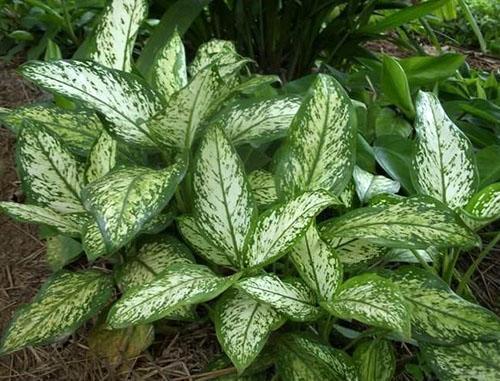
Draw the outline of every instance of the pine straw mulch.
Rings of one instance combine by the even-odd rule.
[[[207,364],[220,352],[213,330],[209,325],[197,324],[185,324],[167,334],[157,335],[155,342],[146,353],[133,360],[119,370],[113,369],[103,362],[93,356],[89,349],[85,338],[88,334],[89,326],[84,326],[63,343],[43,347],[29,348],[7,356],[0,357],[0,380],[17,381],[70,380],[74,381],[109,380],[166,380],[173,381],[206,379],[211,375],[202,373]],[[34,225],[17,223],[0,214],[0,332],[4,329],[16,309],[32,299],[41,285],[51,273],[45,261],[45,243],[38,238],[38,230]],[[23,201],[23,196],[15,168],[14,160],[15,138],[8,130],[0,126],[0,200]],[[0,107],[15,107],[32,102],[42,96],[38,90],[19,78],[15,71],[15,63],[8,65],[0,64]]]

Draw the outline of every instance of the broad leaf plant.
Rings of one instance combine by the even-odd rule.
[[[188,66],[180,34],[173,33],[154,57],[146,74],[139,75],[132,60],[134,39],[147,7],[143,1],[114,1],[107,7],[87,44],[87,59],[26,63],[19,69],[22,75],[49,93],[66,100],[64,108],[48,102],[2,112],[2,121],[18,134],[17,161],[28,203],[0,202],[1,211],[18,220],[40,224],[47,241],[47,259],[54,272],[31,303],[19,309],[1,338],[0,353],[7,354],[31,345],[41,345],[64,339],[91,318],[97,322],[89,340],[96,353],[117,357],[105,344],[108,339],[129,341],[127,356],[134,357],[151,345],[155,326],[169,320],[192,321],[207,316],[213,321],[218,340],[229,361],[222,358],[217,366],[235,365],[238,374],[220,379],[263,380],[277,373],[281,380],[391,380],[396,370],[396,348],[409,344],[441,380],[498,380],[500,373],[500,321],[492,312],[459,296],[433,271],[447,250],[474,248],[482,243],[475,231],[500,216],[500,183],[477,189],[477,169],[470,142],[446,114],[434,94],[421,91],[416,100],[404,103],[407,112],[416,115],[412,130],[416,144],[410,177],[417,195],[402,196],[400,180],[370,173],[356,164],[357,106],[333,76],[317,73],[306,92],[285,91],[277,86],[275,76],[249,75],[250,60],[239,56],[230,42],[214,40],[202,46]],[[118,27],[125,19],[130,27]]]

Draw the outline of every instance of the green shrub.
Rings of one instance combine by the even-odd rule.
[[[321,73],[277,89],[275,76],[248,75],[247,62],[228,41],[214,40],[202,46],[188,67],[180,36],[175,32],[156,54],[143,77],[133,72],[131,56],[134,36],[142,19],[137,11],[123,14],[110,6],[85,46],[86,61],[29,62],[19,69],[22,75],[47,91],[70,102],[71,108],[60,108],[50,104],[29,106],[2,113],[2,120],[19,135],[17,160],[28,204],[1,202],[0,209],[14,218],[44,225],[47,239],[47,259],[55,272],[32,302],[18,310],[1,341],[0,353],[9,353],[30,345],[40,345],[61,340],[94,316],[99,318],[89,341],[95,352],[113,362],[118,360],[116,342],[128,344],[119,354],[133,358],[152,343],[155,324],[165,320],[196,320],[207,316],[212,320],[222,349],[242,375],[228,378],[264,380],[277,373],[284,380],[391,380],[396,371],[396,347],[403,342],[420,356],[406,363],[408,373],[433,371],[442,380],[492,380],[499,377],[499,320],[493,313],[457,295],[448,284],[465,279],[453,267],[460,250],[482,244],[475,230],[499,217],[499,183],[478,189],[476,163],[471,143],[446,114],[435,95],[420,90],[414,104],[408,81],[426,81],[420,76],[407,77],[401,63],[385,58],[382,72],[385,97],[414,120],[414,132],[396,108],[379,114],[379,133],[384,136],[383,120],[403,120],[398,126],[415,147],[407,172],[393,165],[390,178],[362,168],[358,146],[364,105],[353,101],[334,77]],[[125,17],[130,27],[123,28],[114,21]],[[227,366],[224,358],[211,367]],[[440,280],[441,269],[450,276]]]

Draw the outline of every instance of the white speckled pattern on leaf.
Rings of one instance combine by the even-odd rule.
[[[91,148],[87,163],[87,167],[85,173],[87,181],[88,183],[101,178],[113,169],[116,164],[117,147],[117,143],[106,131],[102,131],[99,137]]]

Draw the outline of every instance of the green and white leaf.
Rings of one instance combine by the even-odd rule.
[[[177,225],[183,237],[200,256],[212,263],[223,266],[233,267],[231,262],[223,251],[215,246],[206,238],[196,222],[195,218],[191,216],[186,215],[177,219]]]
[[[73,152],[80,155],[86,155],[99,135],[102,129],[102,125],[95,113],[84,110],[68,110],[49,105],[30,105],[10,110],[4,114],[0,113],[0,120],[14,132],[18,133],[25,123],[29,126],[33,124],[36,125],[40,124],[60,137],[67,147]]]
[[[393,347],[389,341],[381,339],[374,339],[372,340],[363,342],[357,346],[353,354],[353,360],[357,367],[360,379],[363,381],[392,381],[396,368],[396,358]]]
[[[115,167],[117,159],[117,143],[107,132],[103,130],[93,146],[89,155],[85,174],[86,176],[87,182],[92,182],[103,177]]]
[[[44,285],[35,298],[33,302],[20,308],[16,313],[5,333],[0,343],[0,353],[4,354],[18,350],[29,345],[37,345],[51,342],[68,335],[103,308],[112,295],[113,287],[111,278],[98,271],[90,270],[76,273],[63,271],[56,274]]]
[[[465,216],[464,221],[472,228],[477,229],[489,224],[499,218],[500,218],[500,183],[495,183],[490,185],[489,185],[474,195],[466,206],[465,209]]]
[[[189,68],[189,74],[193,77],[211,65],[215,66],[222,78],[233,75],[241,66],[241,62],[248,62],[237,54],[234,43],[230,41],[220,40],[214,39],[203,44],[199,47],[195,57]]]
[[[121,328],[133,325],[146,323],[158,320],[180,307],[205,302],[218,296],[233,284],[239,275],[224,278],[218,276],[205,266],[193,264],[176,264],[161,273],[153,280],[126,292],[112,307],[108,315],[107,323],[113,328]]]
[[[392,274],[391,280],[397,284],[403,297],[412,305],[412,312],[411,317],[414,334],[419,340],[443,345],[458,344],[466,341],[481,340],[500,340],[500,320],[495,314],[480,306],[465,300],[454,293],[445,282],[430,273],[415,267],[406,267]]]
[[[433,247],[429,247],[428,249],[418,249],[414,250],[410,249],[391,249],[386,256],[385,259],[391,262],[419,263],[422,260],[426,262],[433,262],[439,258],[441,254],[437,249]]]
[[[132,240],[136,234],[140,232],[145,224],[161,212],[170,199],[184,175],[184,165],[181,161],[163,170],[156,170],[140,167],[128,167],[114,171],[88,185],[83,191],[83,197],[86,207],[96,219],[109,252],[115,250]]]
[[[318,214],[329,205],[338,204],[339,202],[325,191],[317,191],[315,192],[306,192],[291,200],[285,203],[280,204],[268,210],[261,215],[257,221],[253,234],[250,238],[248,248],[246,252],[246,259],[245,263],[246,267],[262,267],[276,260],[283,255],[300,239],[316,216]]]
[[[319,316],[319,309],[316,305],[316,299],[314,294],[300,279],[292,279],[282,280],[274,275],[263,275],[244,279],[235,284],[237,287],[256,300],[269,305],[292,320],[297,321],[306,321],[313,320]]]
[[[227,293],[217,302],[213,318],[218,340],[225,352],[240,372],[247,368],[256,358],[266,343],[271,332],[275,330],[285,322],[284,316],[268,305],[257,301],[242,292],[232,289]]]
[[[322,225],[322,237],[327,241],[334,237],[341,238],[359,238],[380,245],[398,248],[424,249],[430,246],[439,247],[470,247],[479,243],[479,238],[469,229],[465,225],[453,211],[438,201],[429,197],[421,196],[404,199],[391,205],[361,208],[345,214],[339,218],[331,220]]]
[[[319,73],[291,124],[287,141],[279,157],[276,173],[279,174],[278,185],[280,190],[288,195],[299,194],[304,191],[323,189],[338,195],[345,187],[351,176],[354,164],[355,132],[355,124],[353,120],[353,108],[350,100],[345,91],[333,77]]]
[[[343,273],[341,262],[335,251],[331,249],[329,245],[322,241],[317,231],[314,222],[309,228],[304,236],[292,249],[290,257],[302,279],[306,282],[311,289],[314,290],[320,299],[326,301],[331,301],[338,287],[342,281]]]
[[[89,261],[93,261],[110,253],[107,248],[105,242],[98,224],[95,220],[91,218],[84,227],[82,237],[82,244],[87,257]]]
[[[260,144],[272,141],[285,136],[291,123],[301,104],[300,98],[291,96],[284,96],[280,97],[275,97],[263,100],[246,100],[237,101],[219,114],[211,123],[222,127],[225,130],[228,137],[235,145],[250,143],[251,144]]]
[[[85,42],[89,48],[87,54],[87,58],[108,67],[125,71],[131,71],[132,65],[132,54],[137,33],[142,22],[146,17],[148,9],[148,2],[144,0],[112,0],[104,9],[99,19],[89,40]]]
[[[168,102],[171,96],[182,88],[188,84],[187,75],[186,60],[184,46],[179,34],[176,30],[161,49],[156,54],[152,65],[147,75],[148,81],[152,86],[162,97],[164,102]]]
[[[18,163],[24,188],[30,201],[35,201],[38,205],[46,206],[60,213],[76,213],[85,212],[80,199],[80,193],[84,183],[84,176],[83,169],[80,164],[57,137],[41,126],[37,125],[22,130],[18,143]]]
[[[500,341],[494,341],[492,342],[472,342],[454,346],[449,346],[423,345],[422,350],[424,357],[440,380],[445,381],[497,381],[500,377]]]
[[[400,191],[400,182],[392,180],[384,176],[378,175],[374,175],[355,165],[353,173],[353,180],[354,178],[356,192],[360,201],[366,203],[373,197],[380,194],[387,194],[385,193],[394,194]]]
[[[395,331],[404,335],[404,337],[410,337],[410,312],[409,307],[402,294],[396,285],[390,281],[375,274],[369,273],[353,277],[349,279],[341,285],[332,301],[321,305],[332,314],[343,319],[355,319],[366,324]]]
[[[462,131],[452,122],[443,109],[436,96],[430,93],[419,92],[416,104],[417,112],[415,126],[417,137],[415,155],[413,160],[414,176],[415,185],[421,193],[435,197],[454,209],[465,206],[476,190],[477,182],[477,169],[471,143]]]
[[[161,231],[165,229],[172,224],[175,218],[175,213],[167,208],[167,209],[158,214],[149,221],[142,227],[141,232],[143,234],[150,234],[148,235],[160,233]]]
[[[365,240],[359,239],[343,238],[337,237],[327,234],[328,230],[326,229],[323,235],[323,227],[319,227],[320,235],[323,240],[336,252],[344,268],[348,270],[352,270],[370,264],[379,259],[384,257],[387,252],[387,248],[377,245]]]
[[[318,341],[304,335],[296,334],[287,334],[280,337],[278,343],[278,348],[277,369],[281,379],[289,381],[307,381],[318,380],[341,381],[358,381],[357,371],[350,357],[342,351],[323,344]]]
[[[264,170],[255,170],[248,175],[248,179],[253,195],[255,201],[260,208],[266,208],[271,205],[277,202],[278,198],[273,174]]]
[[[255,220],[257,212],[248,181],[245,176],[243,163],[220,127],[210,127],[201,142],[192,173],[194,214],[197,223],[204,236],[224,253],[233,266],[239,266],[242,262],[242,258],[245,242]]]
[[[46,243],[46,258],[51,270],[55,272],[61,270],[63,267],[77,259],[82,252],[83,249],[81,243],[71,238],[61,235],[56,235],[47,238]]]
[[[147,129],[143,122],[148,119],[160,109],[161,103],[159,98],[151,88],[142,80],[134,75],[116,70],[112,70],[90,61],[60,61],[42,62],[34,61],[21,66],[20,71],[23,76],[48,91],[64,96],[81,103],[85,106],[98,112],[110,123],[106,126],[111,134],[129,143],[147,146],[155,146]]]
[[[73,236],[79,236],[82,228],[75,219],[63,214],[56,212],[49,208],[32,205],[28,205],[11,202],[0,202],[0,211],[21,222],[26,222],[46,225],[53,227],[62,234]]]
[[[167,269],[171,266],[178,263],[193,263],[194,259],[191,253],[187,247],[173,236],[167,235],[163,235],[141,245],[134,256],[127,258],[126,262],[120,267],[116,275],[116,279],[121,289],[125,291],[141,285],[152,280],[159,274]]]

